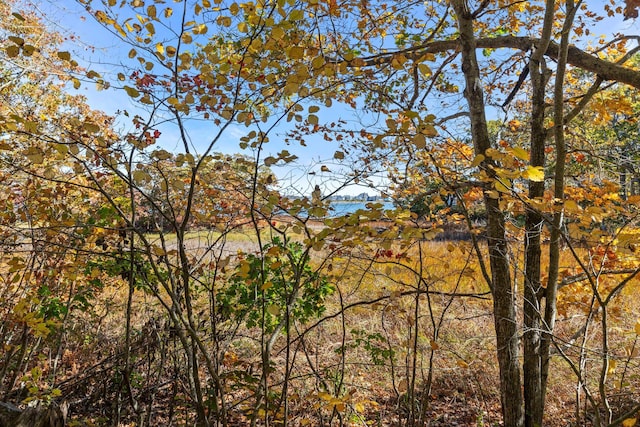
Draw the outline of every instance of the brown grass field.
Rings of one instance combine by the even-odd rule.
[[[494,426],[501,422],[491,300],[468,242],[441,242],[425,241],[408,248],[393,247],[376,257],[374,247],[361,246],[333,255],[330,269],[323,263],[323,269],[336,291],[326,299],[326,311],[318,318],[292,324],[289,334],[280,334],[271,353],[271,367],[268,381],[275,401],[287,395],[286,412],[271,413],[275,420],[286,418],[288,425],[400,426],[415,418],[430,426]],[[567,360],[580,365],[586,385],[597,398],[602,369],[602,315],[591,306],[592,293],[584,283],[577,282],[560,290],[557,332],[557,355],[553,358],[547,398],[546,425],[556,427],[591,424],[593,407],[585,404],[585,395]],[[94,317],[70,332],[69,342],[85,337],[83,346],[68,345],[63,361],[70,381],[60,387],[75,405],[72,425],[101,425],[109,416],[110,398],[124,399],[122,390],[115,392],[99,382],[116,371],[123,333],[122,314],[125,310],[126,288],[115,287],[105,292]],[[181,363],[180,347],[162,319],[162,311],[154,297],[140,292],[134,300],[134,348],[139,396],[147,396],[151,425],[190,425],[194,416],[189,413],[184,379],[172,378],[170,366]],[[607,369],[606,391],[615,414],[621,413],[640,398],[640,359],[638,355],[638,331],[633,329],[639,315],[638,280],[629,284],[607,307],[609,354],[615,363]],[[239,374],[261,372],[260,330],[242,324],[231,339],[220,338],[220,342],[207,341],[209,346],[222,346],[220,371],[229,386],[226,395],[230,425],[248,425],[253,410],[251,398],[255,385]],[[225,252],[250,251],[256,247],[251,238],[229,239]],[[562,262],[563,275],[575,274],[578,270],[568,250],[564,252]],[[189,239],[190,249],[196,251],[208,239],[202,234],[196,234]],[[602,289],[614,287],[621,277],[602,277]],[[517,291],[521,292],[522,273],[514,268]],[[315,266],[329,255],[323,252],[312,257]],[[196,302],[197,309],[206,312],[206,299]],[[132,425],[138,425],[128,412],[121,416]],[[105,416],[95,415],[98,407]]]

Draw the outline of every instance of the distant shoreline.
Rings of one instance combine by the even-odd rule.
[[[370,200],[358,199],[345,200],[337,199],[330,199],[328,200],[332,203],[384,203],[393,203],[392,201],[383,199]]]

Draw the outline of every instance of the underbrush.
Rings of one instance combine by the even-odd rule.
[[[260,252],[243,252],[236,262],[218,270],[215,278],[205,269],[192,287],[190,315],[183,306],[172,305],[170,290],[148,287],[130,288],[125,280],[105,279],[106,286],[87,309],[72,313],[63,329],[43,340],[39,358],[33,360],[22,385],[5,392],[5,399],[19,402],[26,398],[65,399],[71,404],[71,425],[193,425],[202,411],[212,425],[348,425],[465,426],[500,425],[501,419],[491,297],[469,242],[440,242],[420,241],[408,246],[341,245],[310,256],[295,242],[287,244],[274,240]],[[546,418],[549,426],[590,425],[605,403],[617,417],[632,409],[639,398],[640,366],[638,355],[637,283],[625,289],[604,309],[593,302],[593,291],[579,280],[561,290],[555,354],[552,363]],[[615,286],[615,277],[602,276],[602,287]],[[568,272],[575,267],[568,253],[562,262]],[[264,276],[260,266],[268,265],[270,276]],[[59,343],[59,358],[52,343]]]

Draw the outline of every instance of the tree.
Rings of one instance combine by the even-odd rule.
[[[313,133],[341,144],[333,158],[339,162],[348,153],[361,153],[370,174],[384,161],[403,159],[403,168],[386,163],[397,178],[399,191],[414,195],[425,181],[436,184],[430,204],[435,208],[455,198],[457,213],[445,209],[432,218],[435,225],[456,217],[468,225],[477,262],[492,298],[504,425],[532,427],[543,423],[545,399],[555,339],[558,293],[564,282],[559,261],[562,244],[568,245],[605,317],[607,303],[639,272],[632,254],[619,286],[605,296],[598,285],[612,259],[614,235],[601,234],[609,243],[591,258],[603,268],[584,264],[573,245],[604,220],[615,219],[620,226],[632,225],[636,217],[623,214],[615,186],[601,180],[597,198],[574,200],[567,196],[590,193],[597,180],[579,176],[591,163],[569,164],[574,152],[593,159],[591,151],[579,151],[579,138],[572,138],[571,123],[605,115],[605,110],[593,108],[605,82],[640,89],[640,74],[629,61],[637,51],[623,35],[600,49],[588,47],[589,25],[602,17],[583,1],[507,2],[454,0],[450,2],[266,1],[241,3],[201,1],[167,5],[161,2],[82,2],[94,16],[132,48],[116,81],[108,81],[92,70],[85,77],[127,94],[137,105],[130,132],[120,136],[109,129],[112,120],[81,105],[42,111],[57,120],[43,128],[28,109],[16,117],[3,113],[6,132],[26,136],[22,153],[38,167],[22,164],[19,170],[76,188],[99,209],[98,227],[109,226],[111,243],[91,262],[127,283],[124,369],[118,392],[142,420],[141,395],[133,388],[132,332],[135,298],[143,289],[160,308],[180,351],[180,366],[199,425],[228,424],[234,386],[252,399],[245,412],[251,423],[287,420],[290,389],[273,381],[272,349],[284,329],[285,379],[291,378],[293,347],[295,323],[322,314],[322,298],[329,293],[321,268],[330,269],[330,254],[364,243],[376,234],[360,221],[380,219],[384,214],[373,209],[330,221],[318,231],[300,213],[322,218],[328,209],[320,191],[300,200],[281,196],[265,168],[297,159],[287,148],[268,155],[270,141],[285,122],[293,141],[303,146]],[[229,344],[243,322],[255,330],[260,356],[259,372],[242,375],[228,367]],[[392,226],[378,236],[381,247],[369,261],[407,255],[390,251],[392,237],[402,236],[402,251],[417,240],[421,257],[423,230],[401,209],[390,215]],[[242,217],[252,226],[256,253],[231,257],[223,249],[227,233]],[[215,155],[216,147],[234,126],[246,130],[238,145],[252,156],[230,159]],[[420,293],[430,294],[420,259],[416,260],[413,322],[419,321]],[[616,424],[604,386],[610,359],[605,339],[600,396],[607,413],[601,424]],[[3,51],[10,58],[23,59],[36,51],[22,38],[12,38]],[[206,224],[209,240],[201,251],[188,251],[189,231]],[[353,111],[358,120],[321,122],[322,112],[334,107]],[[212,125],[209,140],[195,145],[189,125],[194,119]],[[178,137],[179,149],[171,153],[157,145],[169,125]],[[417,364],[414,351],[407,356],[413,408]],[[279,209],[291,213],[293,224],[279,227],[271,222]],[[349,396],[337,389],[328,399],[334,414]],[[606,14],[633,16],[635,2],[625,8],[606,5]],[[329,256],[311,267],[311,250],[326,250]],[[486,223],[479,225],[471,213],[480,202]],[[57,51],[56,57],[78,71],[67,53]],[[524,274],[524,290],[517,289],[514,271]],[[543,249],[548,251],[548,277],[543,277]],[[616,232],[634,245],[633,233]],[[520,244],[524,260],[511,255]],[[414,408],[407,422],[419,423]],[[487,117],[505,113],[502,123]],[[55,173],[78,174],[56,180]],[[51,158],[63,163],[47,169]],[[86,241],[99,242],[95,232]],[[417,326],[412,339],[417,349]]]
[[[101,256],[94,231],[100,220],[93,211],[99,203],[87,189],[88,181],[69,154],[80,152],[76,142],[96,138],[96,130],[102,126],[109,133],[111,119],[89,108],[83,97],[69,94],[67,88],[82,71],[60,47],[62,40],[60,35],[49,30],[34,11],[20,9],[18,2],[4,1],[0,3],[2,13],[0,28],[3,38],[0,54],[2,58],[0,96],[0,182],[3,192],[0,228],[0,273],[2,290],[1,339],[4,350],[0,371],[0,388],[3,400],[41,399],[44,403],[61,395],[55,385],[65,373],[61,366],[62,355],[67,348],[70,324],[82,327],[81,317],[93,314],[92,305],[102,289],[97,274],[87,267],[91,258]],[[115,233],[104,228],[103,236],[108,239]]]
[[[565,195],[567,179],[567,125],[589,104],[605,80],[639,87],[638,71],[624,65],[636,49],[625,48],[624,37],[608,48],[608,61],[571,44],[572,37],[585,36],[586,21],[600,19],[584,2],[557,3],[553,1],[537,4],[454,1],[450,3],[363,5],[342,13],[342,22],[357,21],[360,36],[349,32],[343,37],[332,33],[337,42],[328,57],[358,74],[352,88],[367,96],[367,107],[388,117],[377,134],[370,138],[375,145],[390,143],[405,150],[427,150],[434,164],[439,167],[445,158],[437,145],[425,143],[435,135],[434,125],[449,132],[451,119],[465,116],[470,129],[475,158],[469,160],[471,167],[479,167],[476,186],[483,190],[487,221],[485,233],[488,247],[484,276],[492,292],[505,426],[541,425],[554,328],[559,277],[559,251],[563,240],[570,237],[563,232]],[[487,106],[504,100],[504,107],[516,96],[529,76],[527,127],[528,141],[524,141],[524,149],[504,139],[491,139],[487,122]],[[523,309],[524,377],[524,396],[521,392],[521,371],[519,365],[519,324],[516,314],[517,295],[511,273],[510,243],[506,227],[511,213],[508,208],[515,200],[526,213]],[[464,86],[465,113],[444,116],[439,123],[429,100],[444,99],[444,105],[457,108],[463,100],[450,94],[458,92],[458,85]],[[544,226],[550,230],[549,274],[545,284],[541,275],[541,234]],[[589,84],[569,85],[567,74],[569,69],[579,69],[588,76]],[[622,8],[605,7],[610,15],[622,12]],[[396,46],[386,43],[387,35],[392,35]],[[517,81],[511,73],[515,70],[522,70]],[[457,191],[460,183],[450,184],[450,191]],[[548,59],[556,62],[555,70],[546,64]],[[478,257],[484,261],[485,254],[476,247]]]

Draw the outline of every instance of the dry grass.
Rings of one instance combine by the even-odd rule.
[[[498,425],[501,419],[491,304],[480,268],[468,242],[423,242],[408,248],[391,247],[389,252],[372,258],[378,248],[362,246],[333,255],[332,262],[322,264],[322,271],[328,275],[337,290],[326,302],[326,311],[321,319],[293,325],[289,334],[279,336],[271,355],[269,382],[273,402],[280,401],[286,367],[289,363],[288,400],[288,419],[292,425],[404,425],[413,412],[431,426],[465,426]],[[177,390],[171,376],[184,361],[180,346],[163,319],[163,311],[153,296],[137,293],[134,320],[136,369],[141,379],[141,397],[157,381],[153,417],[156,424],[171,417],[179,424],[190,420],[187,387],[184,378],[179,377]],[[610,372],[611,403],[618,413],[636,398],[640,375],[640,366],[633,329],[638,315],[637,282],[615,299],[609,310],[611,353],[619,365]],[[232,422],[242,426],[251,414],[255,385],[239,378],[239,373],[249,373],[257,378],[262,368],[259,328],[248,329],[243,326],[227,341],[222,340],[220,374],[228,379],[227,397]],[[122,352],[122,314],[125,308],[126,292],[125,287],[102,295],[110,308],[95,325],[73,332],[97,340],[75,349],[75,372]],[[547,425],[554,427],[566,426],[576,422],[576,376],[558,355],[553,360],[548,396]],[[583,309],[589,290],[577,285],[562,289],[560,297],[563,312],[558,321],[558,337],[565,340],[583,325],[586,318]],[[587,336],[586,380],[593,391],[599,377],[601,332],[596,319]],[[93,419],[99,426],[101,417],[91,416],[90,412],[102,407],[103,419],[111,418],[105,399],[118,395],[113,378],[110,388],[90,395],[99,402],[77,408],[83,420]],[[193,249],[211,243],[211,235],[199,232],[188,236]],[[575,271],[575,262],[566,250],[561,263],[565,271]],[[572,361],[579,361],[578,341],[564,349]],[[103,375],[117,375],[117,365],[105,361]],[[79,390],[98,389],[99,381],[86,380]],[[238,237],[227,240],[235,251],[234,242],[252,245],[252,240]],[[202,334],[213,349],[213,337],[208,335],[204,318]],[[196,302],[199,312],[207,311],[207,300]],[[148,334],[157,334],[158,341],[144,341]],[[90,358],[86,348],[94,348],[96,357]],[[316,254],[317,263],[329,253]],[[577,413],[583,424],[586,410]],[[184,415],[170,414],[169,406]],[[583,394],[580,398],[580,409],[585,408]],[[277,418],[285,414],[271,414]]]

